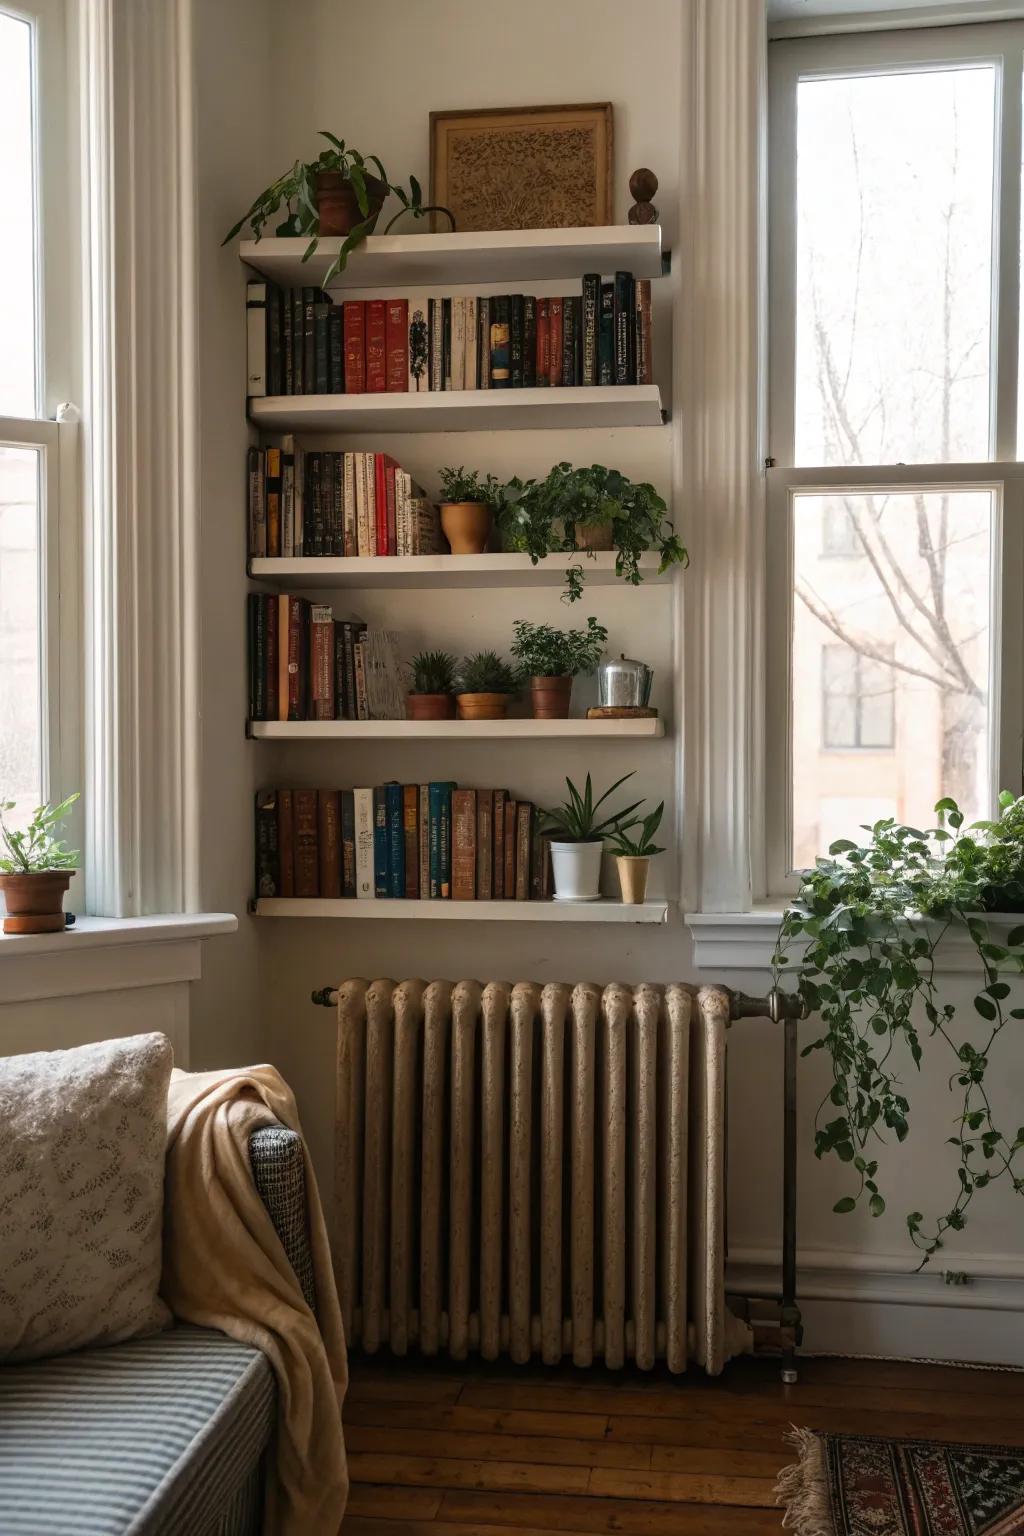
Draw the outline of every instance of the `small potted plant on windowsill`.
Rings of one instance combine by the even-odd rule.
[[[407,695],[407,718],[411,720],[440,720],[453,719],[455,715],[456,662],[453,656],[444,651],[420,652],[411,663],[411,687]]]
[[[623,904],[641,904],[645,902],[651,858],[665,851],[655,845],[653,839],[663,817],[664,801],[649,815],[623,823],[612,833],[611,846],[615,855]]]
[[[3,893],[6,907],[3,930],[7,934],[59,932],[64,930],[63,897],[76,870],[78,851],[69,850],[53,834],[65,820],[79,796],[76,792],[55,806],[44,805],[35,809],[27,828],[21,830],[8,826],[5,815],[15,809],[14,801],[0,802],[0,839],[6,852],[0,856],[0,889]]]
[[[597,666],[607,641],[607,630],[590,615],[585,630],[560,631],[550,626],[515,620],[512,654],[520,664],[523,675],[530,678],[532,716],[536,719],[565,719],[569,714],[573,678],[578,675],[592,673]]]
[[[493,651],[482,651],[464,660],[459,671],[457,686],[457,713],[460,720],[505,719],[512,698],[519,692],[520,681],[516,672]]]
[[[439,475],[441,489],[440,518],[442,529],[449,544],[452,555],[475,555],[485,552],[490,537],[496,509],[500,503],[501,487],[495,476],[488,474],[482,478],[476,470],[468,472],[461,466],[457,468],[444,467]]]
[[[595,901],[600,897],[601,857],[605,838],[615,832],[640,805],[641,800],[599,821],[596,813],[605,802],[633,773],[627,774],[613,784],[595,801],[589,772],[582,795],[567,776],[568,801],[544,814],[543,830],[549,833],[555,901]]]

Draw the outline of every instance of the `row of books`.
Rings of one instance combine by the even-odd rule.
[[[388,454],[304,449],[287,433],[279,441],[249,448],[247,462],[248,549],[251,557],[370,556],[403,556],[435,554],[444,547],[437,509],[395,459]]]
[[[406,785],[393,781],[379,787],[348,789],[267,789],[256,794],[256,890],[259,897],[444,900],[546,900],[551,898],[550,853],[539,810],[530,802],[516,799],[505,789],[462,788],[450,781]]]
[[[332,608],[291,594],[249,594],[247,599],[249,719],[259,721],[404,719],[405,707],[397,638],[390,630],[369,630],[361,620],[335,620]]]
[[[652,383],[652,323],[650,282],[621,271],[608,283],[595,274],[584,276],[580,295],[546,298],[520,294],[473,297],[426,296],[334,302],[318,288],[284,289],[263,281],[247,285],[249,396],[413,392],[553,386],[631,385]]]

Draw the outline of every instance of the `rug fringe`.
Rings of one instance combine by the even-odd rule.
[[[814,1431],[793,1426],[785,1439],[798,1453],[798,1462],[781,1469],[774,1490],[776,1503],[785,1505],[786,1510],[782,1523],[783,1528],[791,1530],[798,1536],[837,1536],[831,1516],[823,1441]]]

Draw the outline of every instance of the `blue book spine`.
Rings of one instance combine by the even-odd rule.
[[[438,860],[438,895],[443,899],[451,899],[452,841],[452,792],[456,786],[453,781],[438,783],[438,821],[437,838]]]
[[[402,900],[405,895],[405,849],[403,815],[403,788],[399,782],[389,782],[386,786],[389,885],[388,896]]]
[[[441,894],[440,823],[441,798],[444,785],[432,782],[429,786],[429,814],[428,837],[429,871],[429,895],[431,899],[439,899]]]
[[[374,787],[373,794],[374,822],[374,858],[375,894],[377,898],[387,898],[390,894],[389,861],[389,844],[387,810],[387,795],[386,786]]]

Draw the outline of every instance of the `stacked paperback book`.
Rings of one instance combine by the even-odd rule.
[[[340,790],[278,789],[258,791],[256,798],[256,889],[258,897],[444,900],[548,900],[551,895],[549,840],[541,833],[542,815],[531,802],[515,800],[506,790],[462,788],[450,781],[406,785],[393,781],[379,787]]]
[[[264,281],[248,283],[248,395],[253,396],[392,393],[559,386],[639,385],[652,383],[652,327],[650,282],[619,271],[611,282],[594,273],[583,277],[581,294],[547,299],[523,294],[479,296],[428,296],[346,301],[336,304],[318,288],[282,289]]]
[[[405,690],[402,683],[396,635],[386,630],[370,630],[359,620],[335,621],[331,607],[286,594],[249,594],[247,601],[249,660],[249,719],[256,721],[356,720],[403,719],[405,714]]]
[[[302,449],[288,433],[278,442],[248,449],[248,544],[250,558],[341,556],[404,556],[436,554],[444,548],[437,509],[390,454]]]

